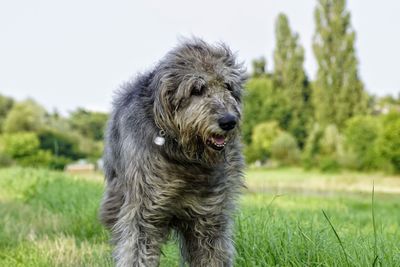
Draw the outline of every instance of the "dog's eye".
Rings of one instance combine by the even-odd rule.
[[[205,85],[200,85],[202,86],[194,86],[191,91],[191,95],[194,96],[200,96],[204,93],[205,89]]]
[[[224,86],[227,90],[232,91],[233,91],[232,87],[229,83],[225,83]]]

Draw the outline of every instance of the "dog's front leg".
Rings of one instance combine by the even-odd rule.
[[[143,207],[132,204],[125,204],[121,210],[119,218],[113,230],[114,239],[116,243],[114,254],[116,266],[121,267],[151,267],[159,265],[160,251],[161,246],[167,235],[167,228],[164,226],[156,225],[148,218],[152,218],[150,212]]]
[[[233,242],[231,238],[230,219],[212,218],[201,218],[195,222],[192,226],[188,227],[188,231],[181,231],[181,252],[184,259],[192,267],[228,267],[233,266],[233,259],[234,249]]]

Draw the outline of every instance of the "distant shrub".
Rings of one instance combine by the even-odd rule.
[[[21,132],[17,133],[9,134],[4,134],[1,139],[2,146],[2,153],[12,159],[16,161],[19,165],[24,166],[48,166],[52,156],[51,152],[42,150],[39,149],[39,140],[36,134],[31,132]]]
[[[38,150],[37,150],[35,154],[29,155],[24,156],[16,159],[18,164],[22,166],[42,167],[49,167],[49,165],[53,157],[50,151]]]
[[[267,160],[271,154],[271,147],[272,143],[277,136],[282,132],[278,125],[277,121],[271,121],[269,122],[264,122],[259,124],[254,127],[251,140],[251,144],[246,147],[245,151],[246,161],[250,163],[258,160],[263,161]]]
[[[318,162],[319,168],[322,172],[335,172],[339,171],[341,167],[338,160],[335,156],[331,155],[325,155],[319,159],[319,164]]]
[[[306,169],[317,167],[323,171],[336,171],[340,168],[341,164],[340,164],[343,157],[345,155],[343,147],[343,138],[334,124],[328,126],[324,129],[320,128],[319,124],[315,124],[307,140],[305,148],[303,154],[303,164]]]
[[[69,121],[71,128],[79,132],[83,136],[89,139],[96,141],[102,141],[104,136],[104,132],[106,124],[108,118],[108,114],[100,112],[93,112],[85,109],[79,108],[77,110],[73,111],[70,115]]]
[[[320,150],[319,167],[322,171],[329,172],[336,171],[340,169],[340,163],[342,158],[344,154],[343,145],[343,138],[334,124],[326,126],[323,136],[320,140]]]
[[[73,161],[69,158],[61,156],[52,156],[49,163],[48,162],[48,166],[50,169],[63,170],[68,163],[72,162]]]
[[[4,121],[3,128],[4,132],[8,133],[27,132],[36,132],[40,129],[45,125],[45,121],[46,113],[45,109],[38,104],[32,100],[27,100],[14,104],[8,113]]]
[[[13,165],[14,161],[13,160],[10,156],[3,153],[0,153],[0,167],[8,167],[12,165]]]
[[[36,154],[39,148],[39,140],[36,134],[31,132],[18,132],[20,133],[8,134],[4,134],[2,137],[2,142],[3,152],[7,155],[14,159],[18,159]]]
[[[321,128],[318,124],[314,124],[314,125],[306,141],[306,143],[303,151],[302,160],[303,165],[305,169],[309,169],[318,165],[318,158],[320,151],[320,141],[323,135],[323,131]]]
[[[394,171],[400,173],[400,113],[393,113],[388,115],[384,119],[384,123],[382,133],[378,141],[378,148],[384,158],[389,161],[392,165]]]
[[[329,125],[325,128],[324,133],[320,141],[320,153],[323,155],[331,155],[340,154],[343,149],[343,139],[336,126],[336,125],[332,124],[330,125]]]
[[[296,139],[290,134],[286,132],[282,132],[278,137],[274,139],[271,145],[271,157],[276,160],[283,165],[290,165],[298,163],[300,158],[300,151],[298,147]]]
[[[346,122],[346,127],[344,132],[346,156],[343,164],[347,167],[363,170],[375,169],[379,167],[382,159],[378,151],[376,142],[378,139],[381,129],[380,121],[378,118],[369,116],[357,116],[350,119]]]
[[[69,134],[58,131],[54,129],[43,129],[38,133],[38,137],[40,141],[40,149],[45,150],[51,151],[53,155],[60,156],[65,158],[69,158],[75,160],[83,157],[83,153],[79,151],[79,144],[77,138]]]

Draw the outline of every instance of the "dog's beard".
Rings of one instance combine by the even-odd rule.
[[[197,162],[201,163],[212,164],[217,164],[223,162],[225,159],[225,152],[234,142],[238,133],[235,129],[235,131],[225,133],[220,131],[216,133],[214,132],[198,133],[187,136],[182,136],[182,138],[177,140],[180,147],[180,149],[188,160]]]

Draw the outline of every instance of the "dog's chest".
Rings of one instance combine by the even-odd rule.
[[[193,180],[185,185],[185,187],[180,190],[177,200],[174,204],[176,216],[185,219],[189,219],[198,216],[205,216],[220,212],[224,207],[227,198],[229,194],[225,179],[221,180],[216,177],[209,177],[208,179],[202,180]]]

